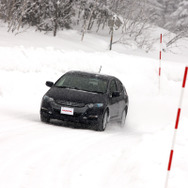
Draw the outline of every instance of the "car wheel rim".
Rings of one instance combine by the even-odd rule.
[[[126,117],[125,118],[125,114],[126,116],[125,109],[122,114],[121,126],[124,126]]]
[[[105,113],[103,121],[103,130],[105,130],[107,122],[107,113]]]

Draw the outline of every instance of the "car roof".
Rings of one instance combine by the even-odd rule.
[[[107,75],[96,73],[87,72],[81,71],[70,71],[65,74],[74,74],[86,76],[96,77],[108,80],[114,79],[118,79],[117,78],[113,76]]]

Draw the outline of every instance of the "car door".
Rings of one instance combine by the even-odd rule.
[[[110,119],[114,119],[118,117],[119,113],[119,98],[117,97],[113,97],[113,93],[118,91],[117,85],[115,79],[114,79],[112,80],[111,81],[109,87],[109,107]]]

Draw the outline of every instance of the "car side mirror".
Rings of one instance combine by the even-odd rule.
[[[55,84],[54,83],[50,81],[47,81],[46,84],[46,86],[51,87]]]
[[[120,92],[116,91],[112,93],[112,97],[119,97],[120,96]]]

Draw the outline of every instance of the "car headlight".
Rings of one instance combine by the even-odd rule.
[[[93,103],[95,104],[92,103],[87,105],[89,106],[87,107],[92,108],[99,108],[103,107],[103,103]]]
[[[54,102],[54,99],[46,95],[43,97],[43,101],[44,100],[48,102]]]

